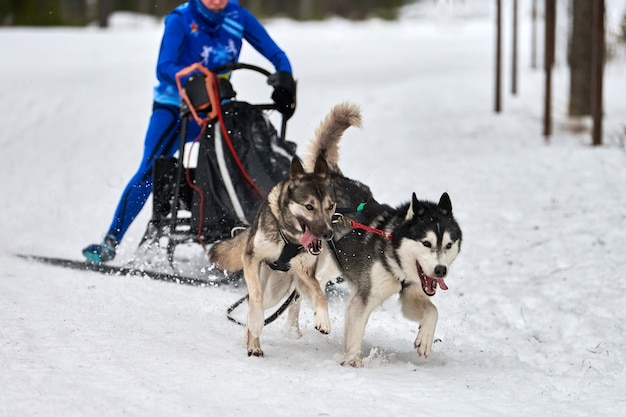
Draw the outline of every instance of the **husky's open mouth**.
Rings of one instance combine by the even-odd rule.
[[[422,287],[427,296],[431,296],[435,295],[437,288],[438,283],[443,290],[449,290],[445,283],[444,278],[433,278],[426,275],[423,270],[420,264],[416,260],[416,265],[418,274],[422,283]]]
[[[304,233],[300,240],[300,244],[308,249],[309,253],[316,256],[320,254],[322,249],[322,241],[315,236],[307,227],[303,225]]]

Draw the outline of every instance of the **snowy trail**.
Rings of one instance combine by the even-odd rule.
[[[450,289],[435,296],[440,316],[433,355],[419,359],[412,346],[418,328],[403,317],[394,298],[373,314],[365,334],[363,370],[339,367],[343,342],[343,302],[337,297],[330,301],[332,333],[325,337],[313,329],[311,307],[303,305],[303,338],[289,339],[282,318],[263,331],[264,359],[246,357],[243,329],[225,319],[226,309],[245,293],[243,288],[197,288],[129,277],[108,277],[27,263],[13,255],[19,252],[78,258],[82,246],[101,237],[124,183],[134,170],[149,113],[154,64],[162,27],[157,23],[140,24],[123,16],[109,32],[92,29],[0,29],[0,55],[10,58],[0,68],[0,106],[5,128],[0,132],[3,221],[0,241],[0,415],[111,416],[115,415],[368,416],[430,415],[435,416],[622,416],[624,409],[626,327],[623,310],[626,299],[626,208],[626,154],[623,146],[626,80],[624,55],[606,66],[606,147],[590,148],[588,135],[568,131],[565,114],[567,73],[560,62],[555,73],[555,135],[547,146],[541,136],[542,75],[528,68],[526,45],[522,44],[520,97],[506,96],[502,115],[492,114],[492,23],[489,7],[481,4],[470,13],[418,14],[394,24],[373,21],[355,24],[337,20],[302,24],[281,20],[272,21],[268,29],[291,56],[299,83],[299,105],[287,133],[303,151],[318,122],[334,104],[347,99],[363,106],[364,128],[347,132],[341,146],[343,172],[370,185],[379,200],[394,205],[407,201],[414,190],[420,198],[435,200],[447,190],[464,234],[463,249],[446,282]],[[121,248],[120,263],[130,259],[150,215],[146,209],[134,224]],[[241,79],[235,90],[263,98],[270,92],[255,79]],[[263,65],[249,49],[241,60]],[[522,37],[529,31],[525,13]]]

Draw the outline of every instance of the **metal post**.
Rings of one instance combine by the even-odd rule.
[[[593,121],[592,136],[592,142],[594,146],[602,145],[603,141],[603,77],[604,61],[605,39],[605,4],[604,0],[594,0],[593,21],[592,62],[592,72],[591,77],[592,81],[591,92],[591,109]]]

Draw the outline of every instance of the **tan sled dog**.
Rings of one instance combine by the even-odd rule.
[[[327,301],[319,283],[315,278],[317,257],[322,249],[322,241],[332,238],[332,217],[335,211],[336,195],[343,201],[347,195],[354,195],[361,200],[370,194],[367,187],[360,188],[351,183],[346,187],[341,186],[329,172],[337,172],[336,166],[330,171],[322,151],[316,156],[307,157],[309,173],[304,171],[298,159],[293,159],[290,179],[278,184],[272,189],[259,211],[251,226],[235,237],[218,243],[212,247],[209,253],[210,260],[226,271],[244,270],[244,277],[248,287],[250,308],[247,321],[248,355],[263,356],[259,338],[264,323],[263,310],[275,306],[283,296],[295,287],[315,308],[315,328],[326,334],[330,331]],[[315,132],[315,143],[336,143],[347,127],[360,125],[360,113],[357,106],[346,104],[341,104],[334,107]],[[298,321],[299,302],[290,306],[289,321],[294,327],[295,334],[299,334]],[[337,160],[331,149],[329,157]]]
[[[317,256],[322,249],[322,241],[332,239],[332,219],[335,209],[334,195],[325,158],[318,158],[312,173],[305,172],[299,159],[295,157],[291,164],[290,178],[274,186],[263,203],[250,227],[234,238],[213,245],[209,253],[210,260],[227,271],[243,270],[249,296],[249,310],[247,324],[247,343],[248,355],[263,356],[259,339],[264,325],[264,288],[270,274],[295,282],[300,292],[311,301],[315,308],[315,327],[322,333],[330,333],[327,300],[315,276],[315,267]]]

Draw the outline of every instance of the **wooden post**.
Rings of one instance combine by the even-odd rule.
[[[556,0],[545,0],[545,43],[544,58],[545,80],[544,122],[543,134],[547,142],[552,134],[552,113],[551,109],[552,79],[552,68],[554,63],[555,51],[555,38],[556,16]]]
[[[595,0],[593,14],[593,35],[592,54],[591,95],[592,93],[591,102],[593,123],[592,134],[592,142],[594,146],[602,145],[603,141],[603,78],[605,43],[605,4],[604,0]]]
[[[517,95],[518,79],[517,75],[518,67],[518,0],[513,0],[513,22],[512,51],[511,78],[512,76],[511,92],[513,95]]]
[[[502,16],[501,9],[502,3],[501,5],[502,0],[496,0],[496,48],[495,91],[495,112],[498,113],[500,112],[502,107],[501,100],[502,93],[501,92],[501,80],[502,66],[501,62],[502,58],[501,47],[502,41],[501,32]]]

